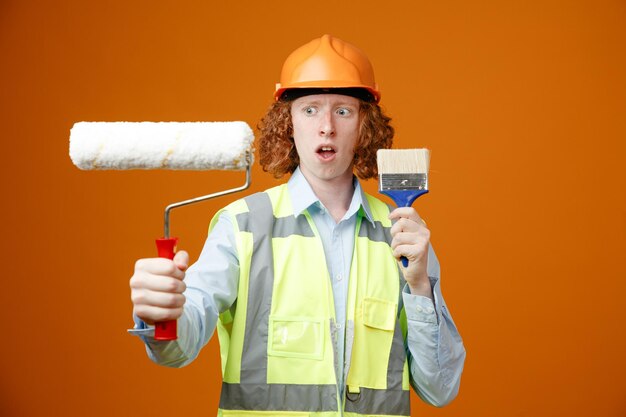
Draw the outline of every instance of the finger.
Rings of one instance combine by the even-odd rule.
[[[135,265],[135,271],[142,271],[155,275],[168,276],[181,280],[185,277],[184,271],[177,267],[173,260],[162,258],[147,258],[145,259],[139,259]]]
[[[390,232],[393,237],[396,233],[405,232],[418,232],[419,227],[423,227],[421,224],[409,219],[405,218],[399,218],[392,226]]]
[[[424,251],[419,249],[417,245],[412,245],[402,244],[404,245],[399,245],[394,248],[392,253],[394,257],[399,261],[401,257],[405,257],[411,262],[419,259],[423,259]]]
[[[403,232],[411,232],[416,233],[429,231],[425,225],[422,221],[417,222],[411,219],[403,218],[399,218],[392,226],[390,230],[391,235],[394,236],[398,233]]]
[[[145,272],[134,274],[130,281],[130,287],[135,290],[140,290],[144,289],[154,291],[170,293],[183,293],[186,289],[186,285],[184,281],[176,278],[165,276],[149,274]]]
[[[417,212],[413,207],[398,207],[392,211],[389,215],[389,219],[394,220],[401,218],[405,218],[410,219],[416,222],[422,222],[421,218]]]
[[[423,237],[417,236],[408,236],[404,235],[397,239],[392,240],[390,247],[391,247],[392,251],[396,251],[397,249],[402,248],[402,252],[410,252],[413,257],[421,257],[428,253],[429,241]]]
[[[164,308],[181,308],[185,304],[186,298],[183,294],[177,293],[171,293],[161,292],[144,289],[141,290],[133,291],[131,297],[133,304],[137,306],[142,305]]]
[[[182,271],[186,271],[188,267],[189,263],[189,256],[187,252],[185,251],[178,251],[175,255],[173,260],[176,266]]]
[[[183,313],[183,308],[179,308],[171,309],[152,306],[143,305],[139,305],[134,307],[134,314],[139,318],[145,322],[149,324],[154,324],[155,322],[159,322],[178,319]]]
[[[410,260],[412,259],[406,254],[408,254],[407,245],[396,245],[393,249],[392,253],[395,259],[399,261],[400,261],[401,257],[405,257]]]
[[[401,232],[396,234],[393,238],[391,242],[392,249],[400,245],[418,244],[420,241],[420,236],[416,233],[405,232]]]

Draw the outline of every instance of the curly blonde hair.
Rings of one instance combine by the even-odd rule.
[[[292,101],[280,100],[273,103],[257,126],[260,132],[258,143],[260,158],[260,163],[264,171],[271,173],[276,178],[282,178],[286,173],[291,173],[299,166],[299,159],[293,139],[293,127],[291,117],[291,109]],[[391,148],[395,130],[390,124],[391,118],[384,113],[378,104],[371,102],[360,100],[359,113],[360,122],[359,129],[359,137],[354,150],[354,173],[361,179],[377,178],[378,174],[376,155],[377,150],[382,148],[386,149]]]

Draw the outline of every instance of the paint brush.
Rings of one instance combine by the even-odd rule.
[[[421,149],[379,149],[377,152],[377,159],[379,179],[379,192],[388,196],[395,202],[398,207],[410,207],[418,197],[428,192],[428,175],[430,154],[428,149],[423,148]],[[401,260],[404,267],[408,267],[408,259],[403,256]]]

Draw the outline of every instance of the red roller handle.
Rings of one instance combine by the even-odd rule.
[[[170,321],[159,322],[155,323],[155,340],[168,341],[177,339],[177,320],[168,320]],[[173,259],[175,254],[178,238],[175,237],[171,238],[162,238],[156,239],[156,243],[158,254],[158,256],[162,258]]]

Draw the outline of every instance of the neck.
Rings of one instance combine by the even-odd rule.
[[[329,212],[337,224],[343,218],[350,206],[354,192],[353,178],[351,172],[350,175],[336,178],[330,181],[318,181],[314,178],[309,178],[305,175],[313,191],[320,201]]]

